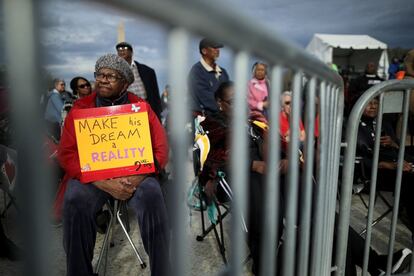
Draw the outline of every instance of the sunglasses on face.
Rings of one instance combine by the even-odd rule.
[[[287,101],[283,103],[286,105],[290,105],[291,102],[289,101]]]
[[[126,50],[130,50],[130,47],[126,46],[121,46],[116,49],[119,51]]]
[[[86,83],[87,84],[82,84],[77,87],[80,88],[84,88],[89,87],[87,88],[91,87],[91,85]]]

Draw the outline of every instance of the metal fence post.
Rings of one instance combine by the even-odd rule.
[[[396,91],[410,89],[414,88],[414,80],[389,80],[372,87],[362,94],[354,106],[349,116],[346,135],[346,143],[347,147],[345,153],[342,180],[340,206],[340,212],[338,220],[338,228],[337,245],[335,255],[335,260],[337,267],[336,275],[343,275],[344,273],[346,253],[348,237],[348,231],[350,220],[350,214],[352,187],[354,172],[354,164],[358,130],[358,123],[364,110],[365,105],[374,98],[384,92],[391,91]],[[399,162],[402,162],[403,149],[400,149],[399,156]],[[395,231],[390,237],[390,246],[394,241]],[[387,261],[388,273],[390,272],[390,261]],[[396,223],[396,218],[393,218],[393,224]],[[397,185],[396,189],[400,189],[400,185]],[[369,260],[366,256],[364,260]],[[398,206],[394,206],[394,208],[398,208]],[[398,179],[401,183],[401,178]],[[393,228],[392,232],[396,230]]]
[[[261,276],[274,275],[277,268],[275,263],[276,255],[276,247],[278,243],[279,217],[282,211],[279,209],[280,199],[280,185],[281,185],[279,177],[280,173],[279,170],[270,168],[277,168],[280,160],[280,147],[279,126],[280,98],[282,87],[282,68],[279,66],[274,66],[271,71],[272,81],[270,100],[270,121],[269,141],[274,141],[274,143],[269,143],[268,162],[268,168],[265,193],[264,224],[264,233],[268,233],[263,237],[262,244],[262,251]]]
[[[242,259],[245,252],[245,236],[242,230],[242,225],[241,216],[246,213],[247,197],[248,159],[248,153],[247,149],[248,145],[246,128],[247,120],[247,107],[246,103],[247,89],[246,85],[247,81],[249,55],[245,52],[238,52],[235,57],[235,95],[233,117],[233,132],[231,136],[231,177],[233,185],[234,195],[232,206],[231,242],[232,242],[230,265],[231,272],[230,275],[236,276],[242,274]]]
[[[282,275],[294,275],[295,271],[295,258],[297,227],[297,212],[299,184],[299,131],[300,111],[301,89],[302,85],[301,81],[302,77],[302,73],[299,71],[294,73],[293,82],[293,90],[291,102],[292,108],[290,116],[290,137],[288,150],[289,168],[286,182],[281,185],[285,185],[286,203],[285,222],[286,234],[283,249],[283,257]]]
[[[314,166],[314,147],[315,117],[316,110],[315,106],[316,100],[316,78],[312,77],[309,83],[306,105],[306,115],[305,128],[307,131],[305,149],[304,153],[305,165],[302,181],[303,192],[300,200],[301,204],[301,208],[299,245],[298,271],[297,275],[308,275],[309,258],[310,248],[311,215],[312,200],[312,196],[314,180],[313,172]]]
[[[170,132],[171,130],[170,140],[172,153],[173,179],[173,197],[174,206],[168,206],[174,210],[173,218],[173,222],[172,257],[172,275],[187,275],[187,266],[184,252],[188,249],[185,235],[186,231],[186,208],[184,200],[187,180],[187,171],[188,141],[189,135],[186,130],[185,126],[189,118],[189,109],[187,103],[188,98],[186,97],[187,63],[188,33],[182,29],[175,29],[170,32],[169,41],[169,72],[171,87],[171,111]]]
[[[48,217],[51,197],[51,186],[45,166],[43,147],[43,127],[39,104],[39,97],[41,89],[39,71],[39,46],[38,42],[39,32],[37,19],[39,16],[35,1],[15,0],[3,0],[5,31],[5,37],[8,80],[10,87],[9,91],[12,115],[15,131],[15,138],[18,154],[18,175],[16,188],[21,206],[20,227],[23,239],[23,246],[25,250],[24,261],[24,274],[29,275],[46,275],[52,273],[49,266],[51,258],[50,250],[50,230]]]

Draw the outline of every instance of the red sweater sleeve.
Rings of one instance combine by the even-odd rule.
[[[60,164],[70,178],[80,179],[81,173],[76,138],[74,127],[74,123],[72,113],[72,109],[66,118],[58,150],[58,159]]]
[[[166,135],[164,127],[161,125],[160,121],[153,110],[151,108],[149,104],[147,103],[148,116],[150,128],[152,145],[154,158],[156,159],[160,167],[160,169],[164,169],[168,161],[168,151],[169,151],[167,135]]]

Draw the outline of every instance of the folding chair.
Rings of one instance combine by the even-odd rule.
[[[188,207],[193,210],[199,211],[201,215],[201,221],[202,227],[201,234],[197,235],[196,240],[201,242],[212,230],[214,234],[224,263],[227,264],[227,260],[225,252],[224,233],[222,220],[230,213],[230,206],[220,202],[216,199],[213,200],[210,206],[207,206],[203,189],[198,178],[202,170],[208,154],[210,150],[210,143],[207,134],[203,129],[200,124],[206,117],[198,116],[195,120],[195,135],[193,149],[193,166],[195,177],[188,191],[187,202]],[[210,225],[207,227],[204,214],[206,210],[210,220]],[[224,178],[224,174],[220,174],[219,178]],[[223,213],[220,207],[225,208]],[[217,219],[213,218],[217,216]]]
[[[193,161],[195,177],[189,190],[187,203],[190,208],[194,210],[200,211],[201,216],[202,230],[201,234],[196,237],[196,241],[202,241],[212,230],[214,234],[224,263],[227,264],[227,260],[225,252],[225,247],[223,225],[223,219],[231,212],[228,201],[222,202],[215,197],[212,201],[210,205],[207,206],[204,193],[203,188],[199,182],[198,177],[202,170],[210,149],[210,143],[207,134],[203,129],[200,124],[206,117],[198,116],[195,120],[195,134],[193,150]],[[230,202],[233,198],[233,193],[226,179],[226,174],[222,171],[217,171],[217,183],[224,192],[226,197]],[[206,224],[204,214],[206,210],[211,224],[206,228]],[[241,216],[243,231],[248,232],[247,227],[243,216]],[[192,201],[196,197],[196,202]],[[219,230],[217,230],[217,226],[219,226]],[[220,209],[223,208],[224,212]]]
[[[363,158],[359,156],[355,157],[356,177],[356,183],[354,183],[353,192],[355,194],[359,197],[361,201],[368,211],[369,207],[362,194],[370,184],[370,180],[367,176],[363,164]],[[375,219],[372,222],[371,226],[373,227],[383,220],[385,217],[393,211],[393,206],[386,198],[381,192],[383,191],[377,190],[375,194],[375,203],[379,197],[383,202],[386,205],[387,209]],[[364,228],[359,234],[364,235],[368,228]]]
[[[363,158],[360,156],[356,156],[354,162],[355,166],[354,175],[354,181],[352,191],[353,195],[357,195],[360,200],[367,210],[369,209],[369,205],[364,198],[363,195],[369,186],[370,184],[370,180],[365,171],[363,163]],[[375,203],[377,200],[377,198],[380,198],[386,206],[386,210],[375,219],[373,221],[371,225],[373,227],[383,220],[387,216],[393,211],[393,206],[386,198],[382,193],[382,191],[377,190],[375,196]],[[364,228],[363,230],[359,232],[360,235],[364,235],[368,228]],[[340,166],[342,166],[343,160],[340,161]]]
[[[117,221],[120,225],[133,250],[142,269],[145,269],[147,265],[146,264],[138,251],[129,234],[129,221],[128,216],[127,205],[126,201],[114,200],[108,200],[106,204],[109,211],[110,217],[109,223],[105,234],[104,239],[102,246],[95,268],[95,273],[98,273],[100,269],[104,253],[106,252],[105,268],[104,270],[106,273],[106,267],[109,247],[113,247],[112,236],[113,231]]]

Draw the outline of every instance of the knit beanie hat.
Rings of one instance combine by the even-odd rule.
[[[111,69],[115,70],[122,75],[129,84],[131,84],[134,80],[134,76],[129,64],[122,58],[115,54],[107,54],[105,55],[100,57],[97,61],[95,67],[95,72],[98,72],[100,69],[105,68]]]

